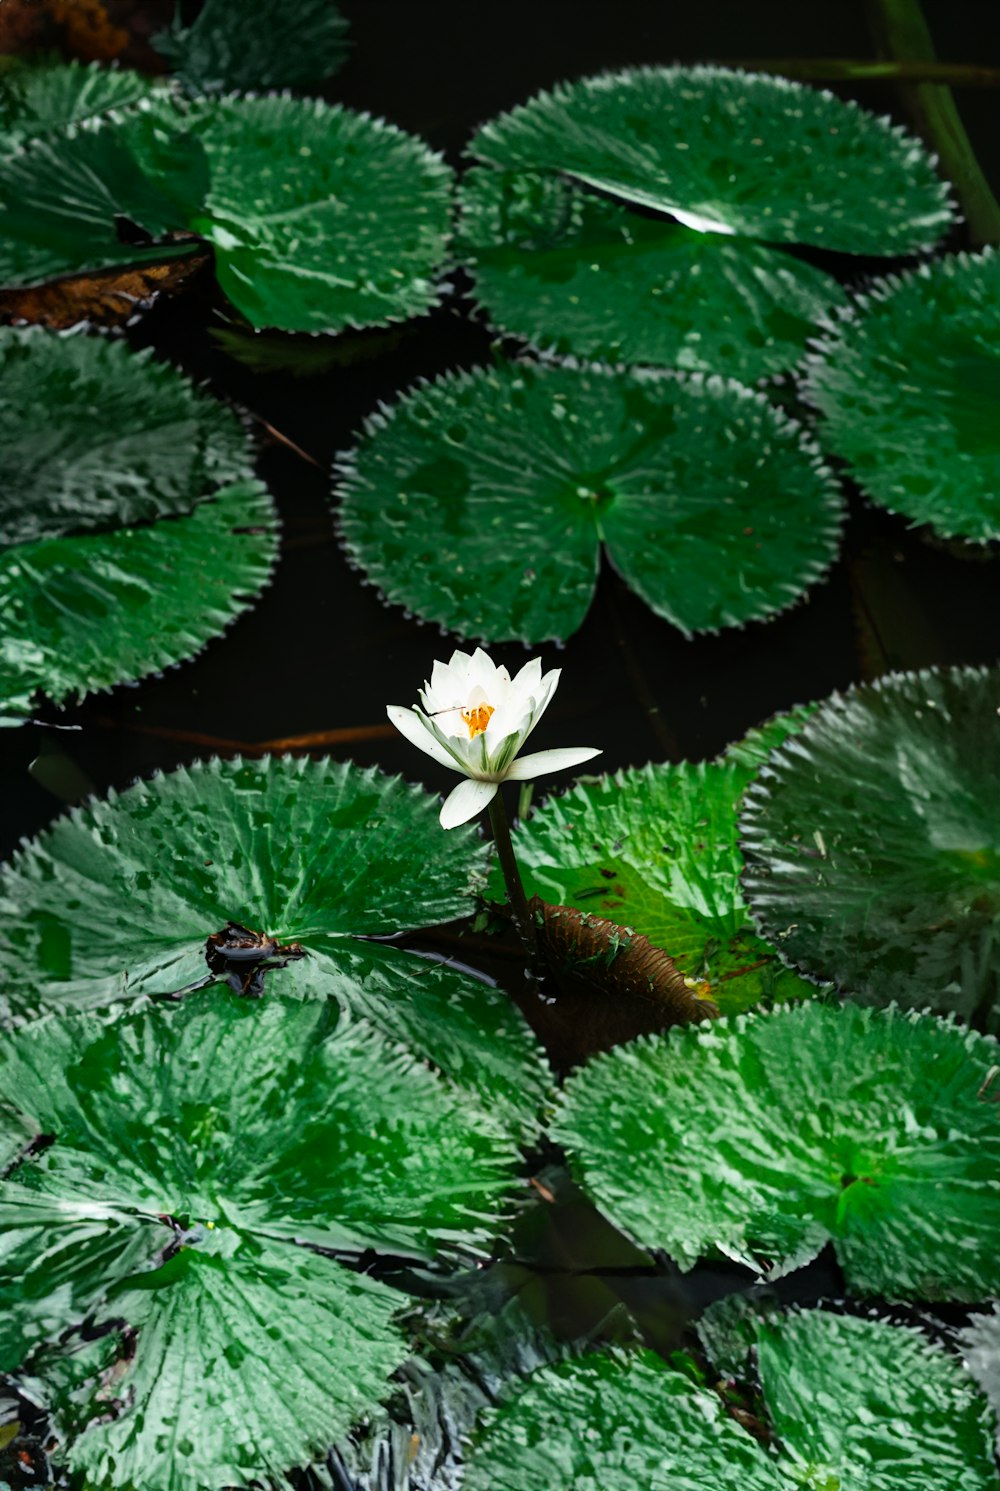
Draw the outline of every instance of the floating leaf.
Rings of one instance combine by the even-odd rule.
[[[759,726],[751,728],[742,739],[729,746],[723,754],[719,761],[729,761],[748,772],[747,782],[765,765],[772,751],[796,734],[816,711],[817,704],[795,705],[791,710],[778,713]]]
[[[1000,1286],[995,1237],[1000,1221],[1000,1133],[993,1108],[979,1097],[980,1086],[998,1056],[997,1042],[930,1016],[809,1002],[795,1008],[676,1028],[600,1055],[569,1079],[552,1135],[567,1147],[580,1181],[611,1221],[644,1247],[665,1248],[685,1269],[711,1249],[775,1276],[809,1261],[831,1240],[852,1290],[898,1298],[980,1299]]]
[[[743,887],[763,935],[772,937],[785,958],[812,977],[827,979],[870,1002],[952,1011],[1000,1030],[1000,945],[995,932],[1000,900],[1000,781],[995,770],[1000,679],[995,671],[956,669],[894,675],[826,701],[797,737],[778,750],[747,793],[741,825],[747,864]]]
[[[515,850],[528,893],[625,925],[666,951],[700,998],[709,1000],[725,1013],[736,1013],[763,1000],[779,1001],[816,992],[782,966],[773,948],[756,936],[738,884],[743,861],[737,841],[737,807],[753,769],[738,762],[723,761],[710,764],[651,765],[585,781],[546,801],[514,834]],[[490,893],[501,899],[503,885],[495,870]]]
[[[752,241],[696,232],[672,220],[642,216],[613,201],[589,193],[559,177],[478,168],[463,177],[458,250],[474,281],[474,297],[494,325],[550,352],[607,361],[725,373],[748,382],[783,371],[798,362],[820,321],[847,298],[834,279],[796,258]]]
[[[844,459],[854,479],[875,502],[947,537],[959,537],[975,542],[1000,539],[1000,438],[997,431],[997,409],[1000,404],[1000,253],[990,249],[979,255],[951,255],[903,275],[878,282],[857,302],[854,313],[837,322],[808,364],[807,395],[824,416],[819,432],[825,445]]]
[[[275,96],[204,99],[194,103],[144,100],[89,130],[36,141],[0,165],[0,284],[29,285],[110,266],[137,265],[213,246],[218,283],[253,326],[317,332],[391,322],[428,310],[439,298],[435,281],[449,230],[451,173],[436,155],[395,127],[317,100]]]
[[[234,483],[187,515],[142,527],[42,541],[0,551],[0,608],[5,622],[0,644],[0,724],[19,724],[31,712],[37,692],[58,703],[138,678],[191,657],[249,607],[269,579],[276,556],[278,536],[272,499],[259,482]]]
[[[187,512],[221,486],[252,475],[251,447],[246,431],[234,411],[197,389],[175,367],[153,360],[151,351],[135,353],[123,342],[81,335],[57,336],[40,329],[0,329],[0,545],[24,544],[63,534],[118,527]]]
[[[717,233],[740,234],[766,242],[812,244],[853,254],[900,254],[930,248],[953,220],[945,184],[935,174],[933,160],[917,139],[850,102],[782,78],[701,66],[632,69],[562,84],[482,126],[470,144],[475,158],[501,169],[554,172]]]
[[[135,266],[116,267],[72,276],[38,285],[0,291],[0,319],[4,322],[39,324],[52,329],[68,329],[86,322],[89,326],[104,328],[125,326],[140,312],[150,307],[160,296],[177,293],[204,271],[210,260],[210,253],[206,250],[200,254],[193,253]]]
[[[121,107],[162,91],[162,84],[133,71],[72,61],[67,63],[19,63],[0,75],[0,140],[6,152],[32,138],[101,118]]]
[[[387,1391],[387,1376],[404,1356],[407,1344],[390,1320],[399,1299],[392,1290],[301,1245],[333,1248],[358,1261],[370,1247],[426,1258],[442,1248],[478,1251],[487,1242],[511,1178],[516,1151],[489,1119],[469,1111],[437,1077],[363,1024],[347,1024],[332,1001],[250,1003],[228,992],[209,991],[174,1004],[102,1021],[48,1017],[13,1035],[0,1058],[5,1093],[54,1141],[12,1173],[0,1201],[11,1279],[0,1328],[2,1367],[14,1370],[27,1352],[88,1320],[127,1329],[117,1370],[95,1382],[90,1411],[94,1421],[68,1449],[70,1463],[102,1483],[177,1491],[263,1479],[321,1452]]]
[[[850,1487],[854,1491],[941,1491],[945,1487],[971,1491],[1000,1491],[991,1443],[992,1415],[959,1361],[916,1330],[880,1321],[841,1316],[825,1310],[801,1310],[771,1319],[757,1326],[757,1368],[770,1419],[780,1444],[787,1475],[793,1484],[809,1487]]]
[[[330,0],[256,0],[251,26],[240,0],[207,0],[191,25],[183,26],[179,3],[171,28],[152,37],[153,46],[167,60],[186,87],[206,91],[218,89],[251,90],[307,87],[332,75],[345,60],[347,22]]]
[[[470,1491],[549,1491],[558,1486],[579,1491],[692,1491],[780,1491],[786,1484],[755,1441],[727,1415],[719,1398],[670,1368],[651,1351],[627,1357],[593,1354],[541,1368],[496,1408],[485,1413],[462,1484]]]
[[[370,417],[356,452],[343,464],[344,492],[341,524],[348,551],[393,601],[467,636],[535,642],[568,636],[580,626],[594,592],[602,543],[612,564],[651,607],[686,632],[709,631],[774,614],[793,603],[826,569],[836,553],[841,513],[840,494],[800,428],[751,390],[720,380],[510,364],[446,376],[412,390],[387,412]]]
[[[570,1484],[579,1491],[631,1491],[637,1484],[654,1491],[742,1491],[746,1487],[804,1486],[823,1491],[936,1491],[945,1486],[966,1491],[995,1491],[1000,1484],[991,1455],[988,1410],[957,1360],[913,1329],[816,1310],[790,1312],[756,1324],[760,1387],[777,1442],[770,1454],[726,1413],[719,1397],[701,1388],[648,1351],[622,1357],[589,1355],[540,1369],[483,1416],[465,1483],[474,1491],[545,1491]]]
[[[547,1075],[536,1044],[507,996],[453,969],[386,945],[359,941],[462,916],[479,884],[485,853],[471,829],[441,833],[435,797],[377,771],[324,760],[264,758],[258,761],[214,761],[176,771],[70,813],[22,850],[0,874],[0,905],[8,930],[0,933],[0,955],[9,976],[9,1016],[20,1019],[46,1007],[99,1008],[112,1002],[180,990],[209,978],[207,939],[234,922],[273,941],[276,953],[261,962],[263,991],[338,1002],[438,1066],[457,1084],[485,1093],[507,1114],[530,1119],[546,1089]],[[306,956],[281,956],[294,943]]]

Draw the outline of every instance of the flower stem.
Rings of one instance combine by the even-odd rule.
[[[501,789],[499,787],[488,808],[491,830],[498,858],[505,881],[513,922],[529,960],[529,976],[534,976],[537,970],[538,950],[535,924],[527,900],[513,848],[507,816]]]

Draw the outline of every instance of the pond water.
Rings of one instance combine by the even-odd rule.
[[[52,818],[64,798],[89,783],[97,792],[225,748],[328,732],[358,732],[324,749],[446,789],[449,774],[410,748],[385,722],[385,702],[411,703],[435,656],[447,656],[458,641],[387,606],[348,564],[333,532],[329,467],[371,411],[419,378],[488,361],[492,341],[457,289],[431,316],[405,324],[396,336],[364,336],[359,361],[314,377],[252,373],[222,354],[209,338],[220,308],[207,275],[193,292],[158,306],[128,332],[135,346],[150,345],[251,412],[260,436],[260,471],[278,500],[285,535],[274,582],[255,607],[198,658],[134,688],[122,688],[51,718],[73,730],[26,728],[0,736],[0,761],[8,787],[0,835],[4,852]],[[841,558],[804,601],[774,620],[689,641],[640,602],[606,566],[588,620],[564,649],[543,648],[546,664],[564,668],[561,690],[536,735],[538,749],[571,740],[602,747],[605,768],[654,760],[711,757],[746,729],[776,711],[894,668],[993,661],[1000,649],[1000,609],[995,605],[1000,567],[994,553],[937,544],[853,494]],[[556,81],[626,64],[787,57],[873,55],[863,3],[817,8],[786,0],[757,5],[711,0],[696,7],[511,3],[472,9],[456,0],[344,5],[351,24],[352,56],[325,94],[417,133],[459,166],[464,144],[478,123]],[[1000,13],[993,6],[935,2],[925,7],[941,59],[972,62],[1000,54]],[[970,87],[958,95],[964,120],[985,169],[998,167],[992,91]],[[861,104],[906,119],[898,98],[882,84],[863,84],[852,91]],[[514,668],[528,655],[517,645],[493,650]],[[309,460],[267,434],[267,424],[303,450]],[[27,769],[41,751],[47,755],[32,777]],[[874,261],[861,261],[858,276],[875,271]]]

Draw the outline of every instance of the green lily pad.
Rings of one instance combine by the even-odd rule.
[[[517,1162],[517,1150],[488,1117],[473,1111],[436,1076],[363,1023],[346,1023],[334,1002],[270,999],[259,1005],[214,989],[175,1004],[101,1020],[49,1016],[14,1034],[0,1056],[5,1094],[53,1142],[18,1166],[0,1190],[9,1281],[0,1318],[0,1363],[7,1371],[85,1322],[138,1331],[113,1370],[94,1383],[90,1425],[68,1447],[69,1463],[103,1484],[186,1491],[265,1478],[321,1452],[388,1391],[387,1376],[406,1354],[406,1340],[391,1322],[400,1296],[311,1248],[323,1246],[358,1264],[369,1248],[424,1259],[442,1251],[481,1252],[491,1237]]]
[[[808,339],[817,335],[819,323],[847,298],[835,280],[803,261],[750,240],[696,232],[671,219],[644,217],[611,200],[587,192],[560,177],[477,168],[462,178],[458,254],[474,281],[474,298],[494,326],[548,352],[612,362],[724,373],[748,382],[784,371],[800,361]]]
[[[637,1485],[659,1491],[739,1491],[744,1488],[801,1486],[825,1491],[938,1491],[945,1486],[970,1491],[995,1491],[1000,1484],[991,1454],[989,1410],[958,1361],[914,1329],[805,1309],[774,1317],[755,1326],[757,1364],[764,1405],[777,1442],[770,1453],[725,1413],[720,1397],[699,1387],[650,1352],[621,1355],[589,1355],[545,1367],[508,1392],[498,1408],[486,1411],[474,1440],[466,1483],[475,1491],[547,1491],[556,1486],[572,1486],[579,1491],[630,1491]]]
[[[752,391],[719,379],[511,364],[445,376],[408,392],[393,408],[370,418],[357,448],[343,463],[341,527],[348,552],[391,600],[468,637],[532,642],[567,637],[581,625],[593,595],[602,545],[611,563],[651,608],[687,633],[710,631],[771,615],[793,603],[827,568],[836,554],[842,508],[838,490],[801,428]]]
[[[776,1277],[806,1263],[831,1240],[851,1289],[895,1298],[982,1299],[1000,1287],[995,1237],[1000,1223],[1000,1133],[993,1108],[979,1097],[979,1088],[999,1055],[996,1041],[927,1015],[813,1003],[686,1027],[620,1047],[593,1060],[568,1080],[552,1136],[567,1147],[579,1181],[612,1222],[643,1247],[665,1248],[684,1269],[712,1250]]]
[[[787,960],[811,977],[828,979],[867,1002],[951,1011],[1000,1030],[1000,948],[995,933],[1000,903],[1000,782],[994,765],[999,734],[1000,675],[992,670],[954,669],[891,676],[824,702],[796,739],[772,754],[767,768],[747,792],[740,826],[747,863],[743,887],[761,934],[771,938]]]
[[[363,940],[465,916],[482,879],[487,851],[470,828],[443,834],[437,822],[438,801],[424,790],[349,763],[285,758],[237,760],[194,765],[75,810],[22,849],[0,873],[0,907],[7,919],[0,946],[7,971],[7,1018],[21,1020],[47,1008],[89,1009],[184,989],[207,979],[206,940],[233,922],[273,940],[277,948],[256,960],[243,953],[216,971],[220,977],[265,967],[263,993],[337,1002],[437,1066],[457,1085],[483,1094],[509,1117],[530,1122],[550,1081],[539,1048],[508,997],[464,973],[388,945]],[[306,955],[287,955],[293,943]]]
[[[997,418],[1000,390],[1000,252],[990,249],[978,255],[954,254],[900,276],[877,282],[857,303],[853,313],[837,322],[809,362],[806,394],[824,416],[818,433],[826,447],[843,458],[855,480],[874,502],[940,534],[979,543],[1000,539],[1000,438]]]
[[[992,1447],[993,1415],[957,1358],[929,1341],[920,1331],[877,1320],[859,1319],[817,1309],[789,1312],[757,1326],[756,1357],[761,1387],[789,1480],[798,1486],[863,1491],[941,1491],[945,1487],[974,1491],[997,1491],[1000,1487]]]
[[[727,1415],[719,1398],[669,1367],[651,1351],[644,1351],[628,1357],[592,1354],[541,1368],[494,1409],[487,1411],[473,1445],[462,1484],[470,1491],[551,1491],[558,1486],[584,1491],[717,1491],[780,1491],[786,1484],[754,1439]]]
[[[251,90],[303,88],[331,76],[345,60],[347,23],[332,0],[256,0],[250,25],[246,10],[239,0],[207,0],[190,26],[182,24],[179,4],[170,28],[153,36],[152,43],[187,88],[204,92],[218,89]]]
[[[272,95],[179,101],[145,100],[84,131],[40,139],[0,165],[0,285],[25,285],[115,265],[142,263],[214,247],[217,280],[232,303],[253,326],[317,332],[393,322],[430,309],[438,300],[437,278],[449,233],[451,172],[426,146],[392,126],[318,100]]]
[[[253,470],[250,439],[235,411],[194,387],[175,367],[153,360],[151,351],[135,353],[124,342],[72,333],[64,336],[37,327],[26,330],[0,328],[0,548],[66,534],[118,527],[187,512],[223,485],[249,478]]]
[[[635,68],[560,85],[484,125],[471,141],[470,152],[480,161],[502,169],[553,172],[715,232],[737,234],[771,243],[810,244],[854,254],[895,255],[930,248],[953,221],[947,187],[935,173],[933,159],[916,138],[848,101],[779,77],[700,66]]]
[[[162,84],[133,71],[74,61],[37,63],[17,61],[0,75],[0,138],[6,152],[35,137],[104,117],[112,111],[162,91]]]
[[[513,833],[515,849],[527,892],[551,903],[569,905],[633,929],[667,952],[684,975],[725,1014],[736,1013],[762,1002],[773,1003],[815,994],[815,988],[783,966],[774,949],[756,935],[740,889],[739,877],[743,863],[737,837],[737,809],[753,768],[728,760],[707,764],[649,765],[578,783],[566,792],[548,799]],[[502,879],[495,869],[489,891],[497,899],[504,899]]]
[[[30,715],[38,692],[57,703],[142,677],[193,656],[251,606],[268,581],[277,556],[278,534],[272,499],[260,482],[250,481],[231,485],[188,515],[141,527],[41,541],[0,551],[0,608],[6,620],[0,642],[0,724],[15,725]]]

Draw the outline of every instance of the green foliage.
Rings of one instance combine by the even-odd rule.
[[[494,325],[548,351],[634,365],[673,366],[687,371],[722,372],[749,382],[797,364],[822,318],[847,298],[834,279],[802,261],[751,240],[696,232],[671,219],[642,216],[621,204],[587,192],[557,175],[473,168],[461,180],[458,252],[473,278],[475,298]]]
[[[547,1074],[536,1044],[507,996],[449,968],[389,946],[360,941],[462,916],[482,879],[486,853],[471,828],[441,833],[435,797],[375,770],[324,760],[266,758],[195,764],[73,811],[24,848],[0,873],[0,953],[10,976],[6,991],[7,1017],[20,1020],[46,1008],[98,1009],[108,1004],[182,989],[207,979],[206,940],[231,921],[265,934],[283,947],[298,942],[307,954],[265,974],[263,990],[305,1000],[332,999],[437,1066],[456,1084],[482,1093],[507,1117],[529,1122],[547,1088]]]
[[[840,493],[800,428],[752,391],[724,381],[519,364],[445,376],[408,392],[392,409],[369,420],[357,450],[345,465],[341,526],[349,552],[392,600],[467,636],[535,642],[569,636],[582,622],[596,583],[600,549],[647,604],[687,633],[714,630],[774,614],[791,604],[826,570],[836,552],[841,514]]]
[[[248,436],[235,412],[196,388],[176,368],[153,359],[151,351],[135,353],[123,342],[77,334],[61,335],[38,328],[23,330],[0,328],[0,547],[99,529],[109,529],[188,512],[222,486],[251,477],[252,453]]]
[[[162,85],[131,71],[78,62],[14,62],[0,74],[0,139],[6,152],[31,139],[104,117],[116,109],[154,95],[161,90]]]
[[[467,1484],[475,1491],[545,1491],[566,1485],[581,1491],[688,1491],[742,1491],[746,1488],[801,1486],[823,1491],[995,1491],[1000,1485],[989,1444],[991,1416],[959,1362],[914,1329],[815,1310],[789,1312],[750,1324],[760,1386],[774,1441],[769,1451],[725,1413],[719,1396],[700,1388],[648,1351],[624,1356],[589,1355],[544,1368],[507,1393],[499,1408],[487,1411],[474,1444]]]
[[[992,1415],[957,1358],[929,1342],[920,1331],[879,1321],[840,1316],[824,1310],[802,1310],[773,1318],[757,1327],[757,1368],[766,1405],[792,1483],[805,1487],[873,1491],[996,1491],[1000,1486],[991,1448]]]
[[[1000,1306],[994,1302],[991,1312],[973,1315],[969,1323],[958,1335],[966,1365],[986,1396],[992,1408],[995,1418],[1000,1419]],[[1000,1430],[996,1436],[996,1445],[1000,1451]]]
[[[0,165],[0,284],[33,284],[79,272],[190,253],[212,245],[219,282],[235,307],[255,326],[317,332],[395,321],[428,309],[438,300],[434,276],[443,258],[449,223],[451,172],[422,144],[392,126],[316,100],[275,96],[141,102],[91,129],[36,141]]]
[[[632,69],[559,85],[483,126],[470,143],[476,159],[503,170],[556,172],[630,202],[685,219],[688,214],[714,230],[775,243],[812,244],[853,254],[901,254],[931,247],[953,219],[945,185],[935,174],[932,158],[916,139],[847,101],[782,78],[701,66]]]
[[[185,87],[198,92],[221,89],[252,90],[307,87],[333,74],[344,61],[347,23],[331,0],[256,0],[250,25],[245,7],[237,0],[207,0],[191,26],[182,25],[179,3],[171,27],[152,38],[156,50],[168,61]]]
[[[568,791],[548,799],[516,832],[513,841],[528,893],[630,926],[667,952],[676,964],[725,1013],[736,1013],[763,1001],[778,1002],[816,992],[803,980],[782,966],[773,948],[756,936],[739,886],[742,861],[737,834],[737,809],[754,764],[725,759],[711,764],[650,765],[580,782]],[[782,716],[762,729],[788,733],[797,726],[794,717]],[[499,871],[494,871],[490,892],[499,899],[504,895]]]
[[[477,1251],[487,1244],[517,1155],[493,1121],[473,1113],[431,1072],[362,1023],[345,1022],[335,1002],[269,1000],[260,1005],[214,989],[175,1004],[96,1020],[48,1017],[20,1030],[6,1043],[0,1063],[10,1103],[54,1142],[19,1165],[0,1191],[5,1260],[11,1279],[0,1317],[0,1367],[11,1370],[29,1353],[87,1322],[139,1332],[92,1384],[87,1426],[69,1447],[69,1462],[101,1481],[182,1491],[273,1474],[320,1451],[387,1390],[386,1377],[405,1354],[405,1342],[390,1321],[398,1299],[390,1289],[309,1250],[316,1245],[358,1259],[368,1248],[428,1258],[441,1248]]]
[[[780,1491],[785,1483],[752,1438],[727,1416],[719,1399],[671,1368],[649,1351],[626,1357],[593,1354],[542,1368],[495,1409],[485,1413],[463,1484],[471,1491],[552,1491],[555,1487],[586,1491],[700,1491]]]
[[[824,445],[844,458],[854,479],[874,501],[943,535],[981,543],[1000,538],[1000,452],[996,416],[1000,392],[1000,253],[988,249],[978,256],[958,254],[877,283],[857,303],[853,313],[835,324],[810,362],[806,393],[824,417],[819,429]]]
[[[40,691],[57,703],[140,677],[191,657],[247,609],[268,581],[276,557],[278,538],[272,499],[260,483],[248,480],[225,488],[212,500],[200,501],[189,515],[145,526],[26,544],[0,552],[0,608],[6,621],[0,643],[0,723],[17,724],[31,712],[33,697]]]
[[[609,1218],[642,1246],[666,1249],[685,1269],[711,1249],[776,1277],[808,1261],[831,1239],[852,1290],[898,1298],[979,1299],[999,1289],[1000,1273],[994,1240],[1000,1221],[1000,1137],[993,1107],[979,1096],[980,1085],[997,1059],[997,1043],[929,1016],[815,1003],[674,1030],[665,1036],[645,1038],[598,1057],[569,1079],[552,1133],[569,1151],[577,1178]]]
[[[1000,1030],[1000,948],[994,931],[1000,903],[1000,781],[994,768],[997,734],[998,675],[994,670],[952,669],[891,676],[824,702],[794,742],[772,754],[767,771],[748,789],[741,824],[747,867],[743,886],[761,932],[776,942],[784,957],[810,976],[829,979],[867,1001],[950,1011]]]

